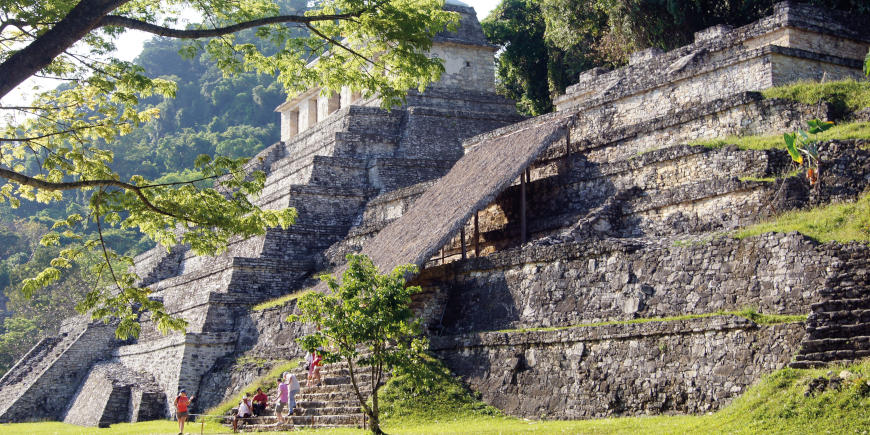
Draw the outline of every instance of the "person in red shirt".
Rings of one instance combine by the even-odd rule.
[[[179,394],[176,398],[174,403],[176,408],[176,415],[179,425],[179,435],[182,435],[184,431],[184,424],[189,414],[188,412],[188,408],[190,404],[194,397],[188,398],[184,389],[182,389]]]
[[[255,416],[259,416],[263,413],[267,406],[268,402],[268,396],[262,392],[262,388],[257,388],[256,393],[253,398],[253,413]]]
[[[315,350],[311,350],[311,352],[307,355],[306,360],[308,364],[308,375],[306,385],[308,387],[312,386],[312,382],[315,386],[320,386],[322,381],[321,379],[320,370],[322,363],[322,357],[319,352]],[[316,383],[313,382],[316,380]]]

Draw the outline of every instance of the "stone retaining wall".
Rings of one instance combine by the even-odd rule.
[[[512,415],[534,418],[557,418],[561,419],[668,413],[698,413],[716,410],[727,404],[765,374],[785,366],[795,351],[804,333],[802,323],[759,326],[745,319],[727,315],[690,320],[590,327],[551,331],[519,332],[493,332],[432,339],[432,348],[451,370],[462,378],[490,404]]]
[[[414,282],[435,291],[434,287],[447,294],[441,325],[434,324],[439,318],[426,319],[432,328],[449,334],[516,328],[567,326],[602,321],[716,312],[720,310],[738,310],[749,307],[771,314],[807,314],[812,304],[819,301],[817,290],[824,285],[831,256],[803,235],[773,233],[741,240],[725,237],[709,239],[613,239],[528,247],[425,269]]]

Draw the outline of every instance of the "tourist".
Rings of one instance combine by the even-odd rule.
[[[295,410],[296,404],[295,396],[300,392],[301,388],[297,378],[294,374],[288,372],[285,376],[285,383],[288,384],[289,394],[289,405],[288,416],[292,416]]]
[[[250,397],[250,393],[245,393],[239,405],[238,410],[235,416],[234,416],[232,424],[233,428],[233,433],[238,432],[238,419],[246,419],[252,417],[252,409]]]
[[[306,385],[308,387],[312,386],[313,379],[317,381],[313,386],[320,386],[321,383],[320,368],[322,364],[322,358],[319,352],[315,350],[313,350],[306,356],[306,360],[308,369],[308,373]]]
[[[257,388],[256,393],[253,398],[253,413],[255,416],[259,416],[263,414],[268,404],[268,397],[264,392],[263,394],[262,388]]]
[[[276,406],[276,415],[278,420],[278,424],[284,424],[284,411],[288,406],[289,394],[289,390],[288,386],[284,381],[283,377],[278,379],[278,395],[276,398],[277,405]]]
[[[174,402],[176,409],[176,416],[178,421],[179,427],[179,435],[182,435],[184,431],[184,425],[189,415],[188,408],[190,404],[194,397],[192,396],[188,398],[184,389],[181,389],[179,393]]]

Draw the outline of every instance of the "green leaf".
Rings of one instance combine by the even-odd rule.
[[[793,161],[800,165],[803,163],[803,157],[797,149],[795,145],[795,133],[784,133],[783,137],[786,144],[787,149]]]

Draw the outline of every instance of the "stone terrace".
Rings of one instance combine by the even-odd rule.
[[[824,246],[798,235],[769,235],[738,241],[725,236],[725,232],[787,209],[855,199],[870,183],[870,156],[863,141],[832,141],[821,146],[826,173],[821,187],[812,188],[799,176],[770,182],[761,179],[783,176],[792,168],[784,151],[742,151],[733,147],[714,149],[681,145],[688,141],[743,134],[774,134],[802,127],[807,119],[828,117],[828,107],[765,99],[754,91],[799,79],[860,77],[860,62],[870,43],[860,24],[795,4],[781,3],[770,18],[737,30],[718,28],[699,35],[696,44],[667,53],[640,53],[628,67],[610,73],[590,72],[558,102],[559,112],[489,132],[464,143],[468,160],[479,147],[492,147],[491,153],[509,153],[512,133],[562,120],[573,120],[567,140],[553,141],[507,189],[482,183],[468,197],[497,195],[492,203],[454,211],[472,217],[452,231],[446,244],[395,259],[389,264],[412,261],[426,267],[414,282],[425,290],[416,303],[433,335],[433,350],[490,403],[519,416],[567,418],[658,412],[705,412],[729,402],[762,374],[783,367],[803,345],[799,360],[840,360],[865,354],[863,317],[842,315],[843,305],[856,301],[855,278],[842,278],[824,266],[848,255],[840,246]],[[401,216],[426,214],[433,202],[422,200],[453,174],[440,180],[387,193],[369,202],[363,221],[349,231],[350,237],[326,251],[334,264],[347,251],[372,252],[390,244],[379,239],[388,234],[429,234],[445,222],[406,221]],[[749,307],[767,314],[799,314],[815,310],[806,329],[816,335],[800,344],[806,330],[802,322],[764,326],[742,318],[716,317],[593,327],[588,324],[691,314],[705,316]],[[825,305],[825,288],[841,288],[853,286]],[[852,330],[860,336],[848,342]]]
[[[425,268],[414,282],[426,290],[415,300],[432,338],[432,350],[490,403],[519,416],[566,418],[670,412],[704,412],[722,406],[765,373],[786,365],[799,350],[795,365],[809,366],[859,357],[866,353],[866,248],[819,244],[799,235],[770,234],[739,241],[723,235],[727,231],[787,209],[854,199],[870,184],[870,153],[862,141],[831,141],[820,146],[826,166],[821,187],[812,188],[802,177],[783,177],[791,168],[786,152],[690,147],[685,142],[737,134],[779,133],[801,127],[807,119],[827,116],[830,108],[762,98],[756,91],[801,79],[860,77],[861,60],[870,45],[866,22],[792,3],[779,3],[772,16],[736,30],[720,26],[699,33],[694,44],[666,53],[650,51],[635,54],[629,66],[614,71],[590,70],[556,102],[559,112],[521,122],[489,88],[477,91],[442,86],[408,97],[408,106],[388,112],[375,108],[376,98],[340,109],[260,153],[249,165],[267,172],[267,186],[258,203],[267,207],[297,206],[300,221],[287,231],[271,230],[263,237],[236,241],[217,259],[200,258],[181,249],[168,253],[156,250],[137,257],[137,271],[173,313],[191,321],[189,333],[160,336],[146,320],[139,342],[118,344],[90,325],[97,352],[73,366],[68,337],[42,342],[0,381],[0,392],[25,396],[0,408],[0,421],[28,418],[65,418],[93,425],[101,423],[101,408],[80,406],[72,399],[77,391],[126,394],[126,370],[146,372],[169,398],[180,387],[202,392],[204,408],[238,392],[254,375],[233,372],[240,355],[278,360],[302,354],[294,339],[306,330],[282,320],[295,309],[295,302],[256,313],[249,309],[255,302],[310,286],[312,270],[341,265],[342,254],[360,250],[385,257],[382,266],[414,261]],[[293,418],[295,424],[356,424],[343,387],[332,386],[306,398],[321,410]],[[766,314],[812,314],[807,321],[765,325],[724,313],[749,307]],[[59,404],[48,410],[34,405],[51,393],[48,385],[59,385]],[[477,55],[493,48],[468,46],[470,34],[442,43],[466,47]],[[73,382],[56,382],[55,372],[75,368]],[[451,64],[447,81],[461,81],[463,66]],[[633,323],[636,319],[688,315],[694,318]]]

